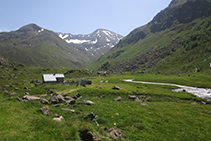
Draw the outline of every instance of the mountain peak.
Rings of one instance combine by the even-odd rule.
[[[26,26],[21,27],[18,31],[26,32],[31,31],[38,31],[42,29],[42,28],[37,25],[32,23],[33,24],[24,25]]]

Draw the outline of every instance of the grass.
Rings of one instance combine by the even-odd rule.
[[[55,72],[55,70],[34,69],[23,71],[20,67],[18,71],[11,70],[10,72],[5,71],[4,82],[0,82],[1,86],[0,103],[0,140],[80,140],[80,135],[79,131],[89,130],[96,136],[102,140],[113,140],[100,128],[103,127],[121,129],[126,137],[122,140],[210,140],[211,129],[210,124],[210,105],[203,105],[200,101],[207,101],[186,93],[177,93],[170,90],[176,87],[168,86],[151,85],[127,83],[119,80],[133,78],[137,80],[176,83],[187,85],[193,85],[208,86],[210,83],[210,75],[200,74],[188,77],[186,74],[181,74],[180,77],[174,75],[170,76],[147,74],[142,75],[120,74],[112,74],[106,77],[92,75],[75,78],[75,75],[65,79],[68,81],[86,79],[92,80],[92,85],[88,85],[84,87],[73,84],[69,85],[39,85],[31,84],[30,81],[37,79],[41,81],[41,73]],[[41,113],[39,109],[47,105],[42,104],[38,101],[19,102],[16,98],[24,96],[25,86],[29,88],[30,95],[34,95],[48,99],[52,96],[44,94],[51,88],[58,92],[72,96],[79,92],[83,98],[75,102],[77,103],[83,100],[90,100],[96,104],[91,106],[77,104],[67,107],[65,103],[59,105],[61,107],[54,107],[54,105],[48,105],[50,109],[50,116],[46,116]],[[84,119],[84,117],[93,111],[99,126],[94,122]],[[61,122],[54,121],[55,114],[62,115],[65,120]],[[128,99],[128,95],[136,95],[143,101],[137,101]],[[76,113],[60,110],[63,108],[75,109]],[[112,90],[113,85],[119,86],[122,90]],[[122,96],[122,101],[113,101],[118,96]],[[15,95],[9,95],[9,92],[14,90],[17,94]],[[13,85],[21,89],[15,91]],[[141,103],[146,103],[148,106],[142,106]],[[14,78],[10,77],[14,74]],[[9,87],[4,86],[9,84]],[[62,73],[64,70],[60,70]]]

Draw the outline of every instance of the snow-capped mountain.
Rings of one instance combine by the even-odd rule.
[[[102,29],[97,29],[97,30],[90,34],[86,35],[80,35],[82,34],[77,35],[73,35],[69,33],[57,33],[57,34],[60,38],[65,40],[68,43],[74,46],[75,46],[76,49],[81,51],[83,52],[90,57],[95,59],[99,57],[110,50],[113,47],[124,37],[116,33],[112,32],[108,30]]]

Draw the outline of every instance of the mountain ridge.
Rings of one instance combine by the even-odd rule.
[[[89,34],[82,34],[74,35],[70,33],[62,33],[58,32],[57,34],[60,38],[64,40],[68,43],[72,45],[78,50],[79,50],[89,57],[93,59],[91,60],[94,60],[98,58],[102,55],[109,51],[112,48],[124,37],[114,32],[105,29],[99,28],[101,29],[97,29],[93,32]]]
[[[52,67],[71,67],[75,68],[80,67],[86,62],[87,58],[82,55],[71,46],[57,36],[54,32],[40,27],[35,24],[28,24],[15,31],[8,32],[4,32],[0,33],[0,51],[1,49],[0,56],[1,56],[9,60],[10,61],[16,61],[24,64],[28,66],[35,67],[33,66],[47,67],[51,66]]]
[[[210,59],[203,57],[202,53],[203,54],[210,54],[205,50],[209,50],[209,45],[208,47],[210,36],[209,32],[210,26],[210,17],[211,13],[210,8],[211,2],[207,0],[193,1],[195,0],[173,0],[169,5],[169,6],[160,12],[154,17],[152,21],[145,25],[137,28],[132,31],[125,37],[113,48],[107,53],[100,58],[89,68],[97,68],[101,70],[108,70],[116,72],[123,71],[147,70],[154,72],[164,72],[175,73],[191,71],[195,71],[195,68],[199,68],[202,70],[209,69],[209,62],[205,63],[198,63],[203,59],[208,61]],[[181,60],[176,56],[180,56],[186,64],[182,64],[182,60]],[[181,13],[187,13],[179,16],[178,11]],[[199,56],[195,53],[200,52],[201,56]],[[191,58],[188,62],[186,58]],[[186,9],[187,6],[190,9]],[[184,12],[188,10],[188,13]],[[172,64],[168,63],[171,62]]]

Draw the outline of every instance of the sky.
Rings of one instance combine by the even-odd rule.
[[[70,33],[75,35],[80,34],[89,34],[100,28],[109,30],[119,34],[125,36],[129,33],[136,28],[144,25],[151,21],[156,14],[167,7],[170,4],[171,0],[0,0],[0,32],[6,31],[7,32],[16,30],[30,23],[34,23],[43,28],[51,30],[55,32]]]

